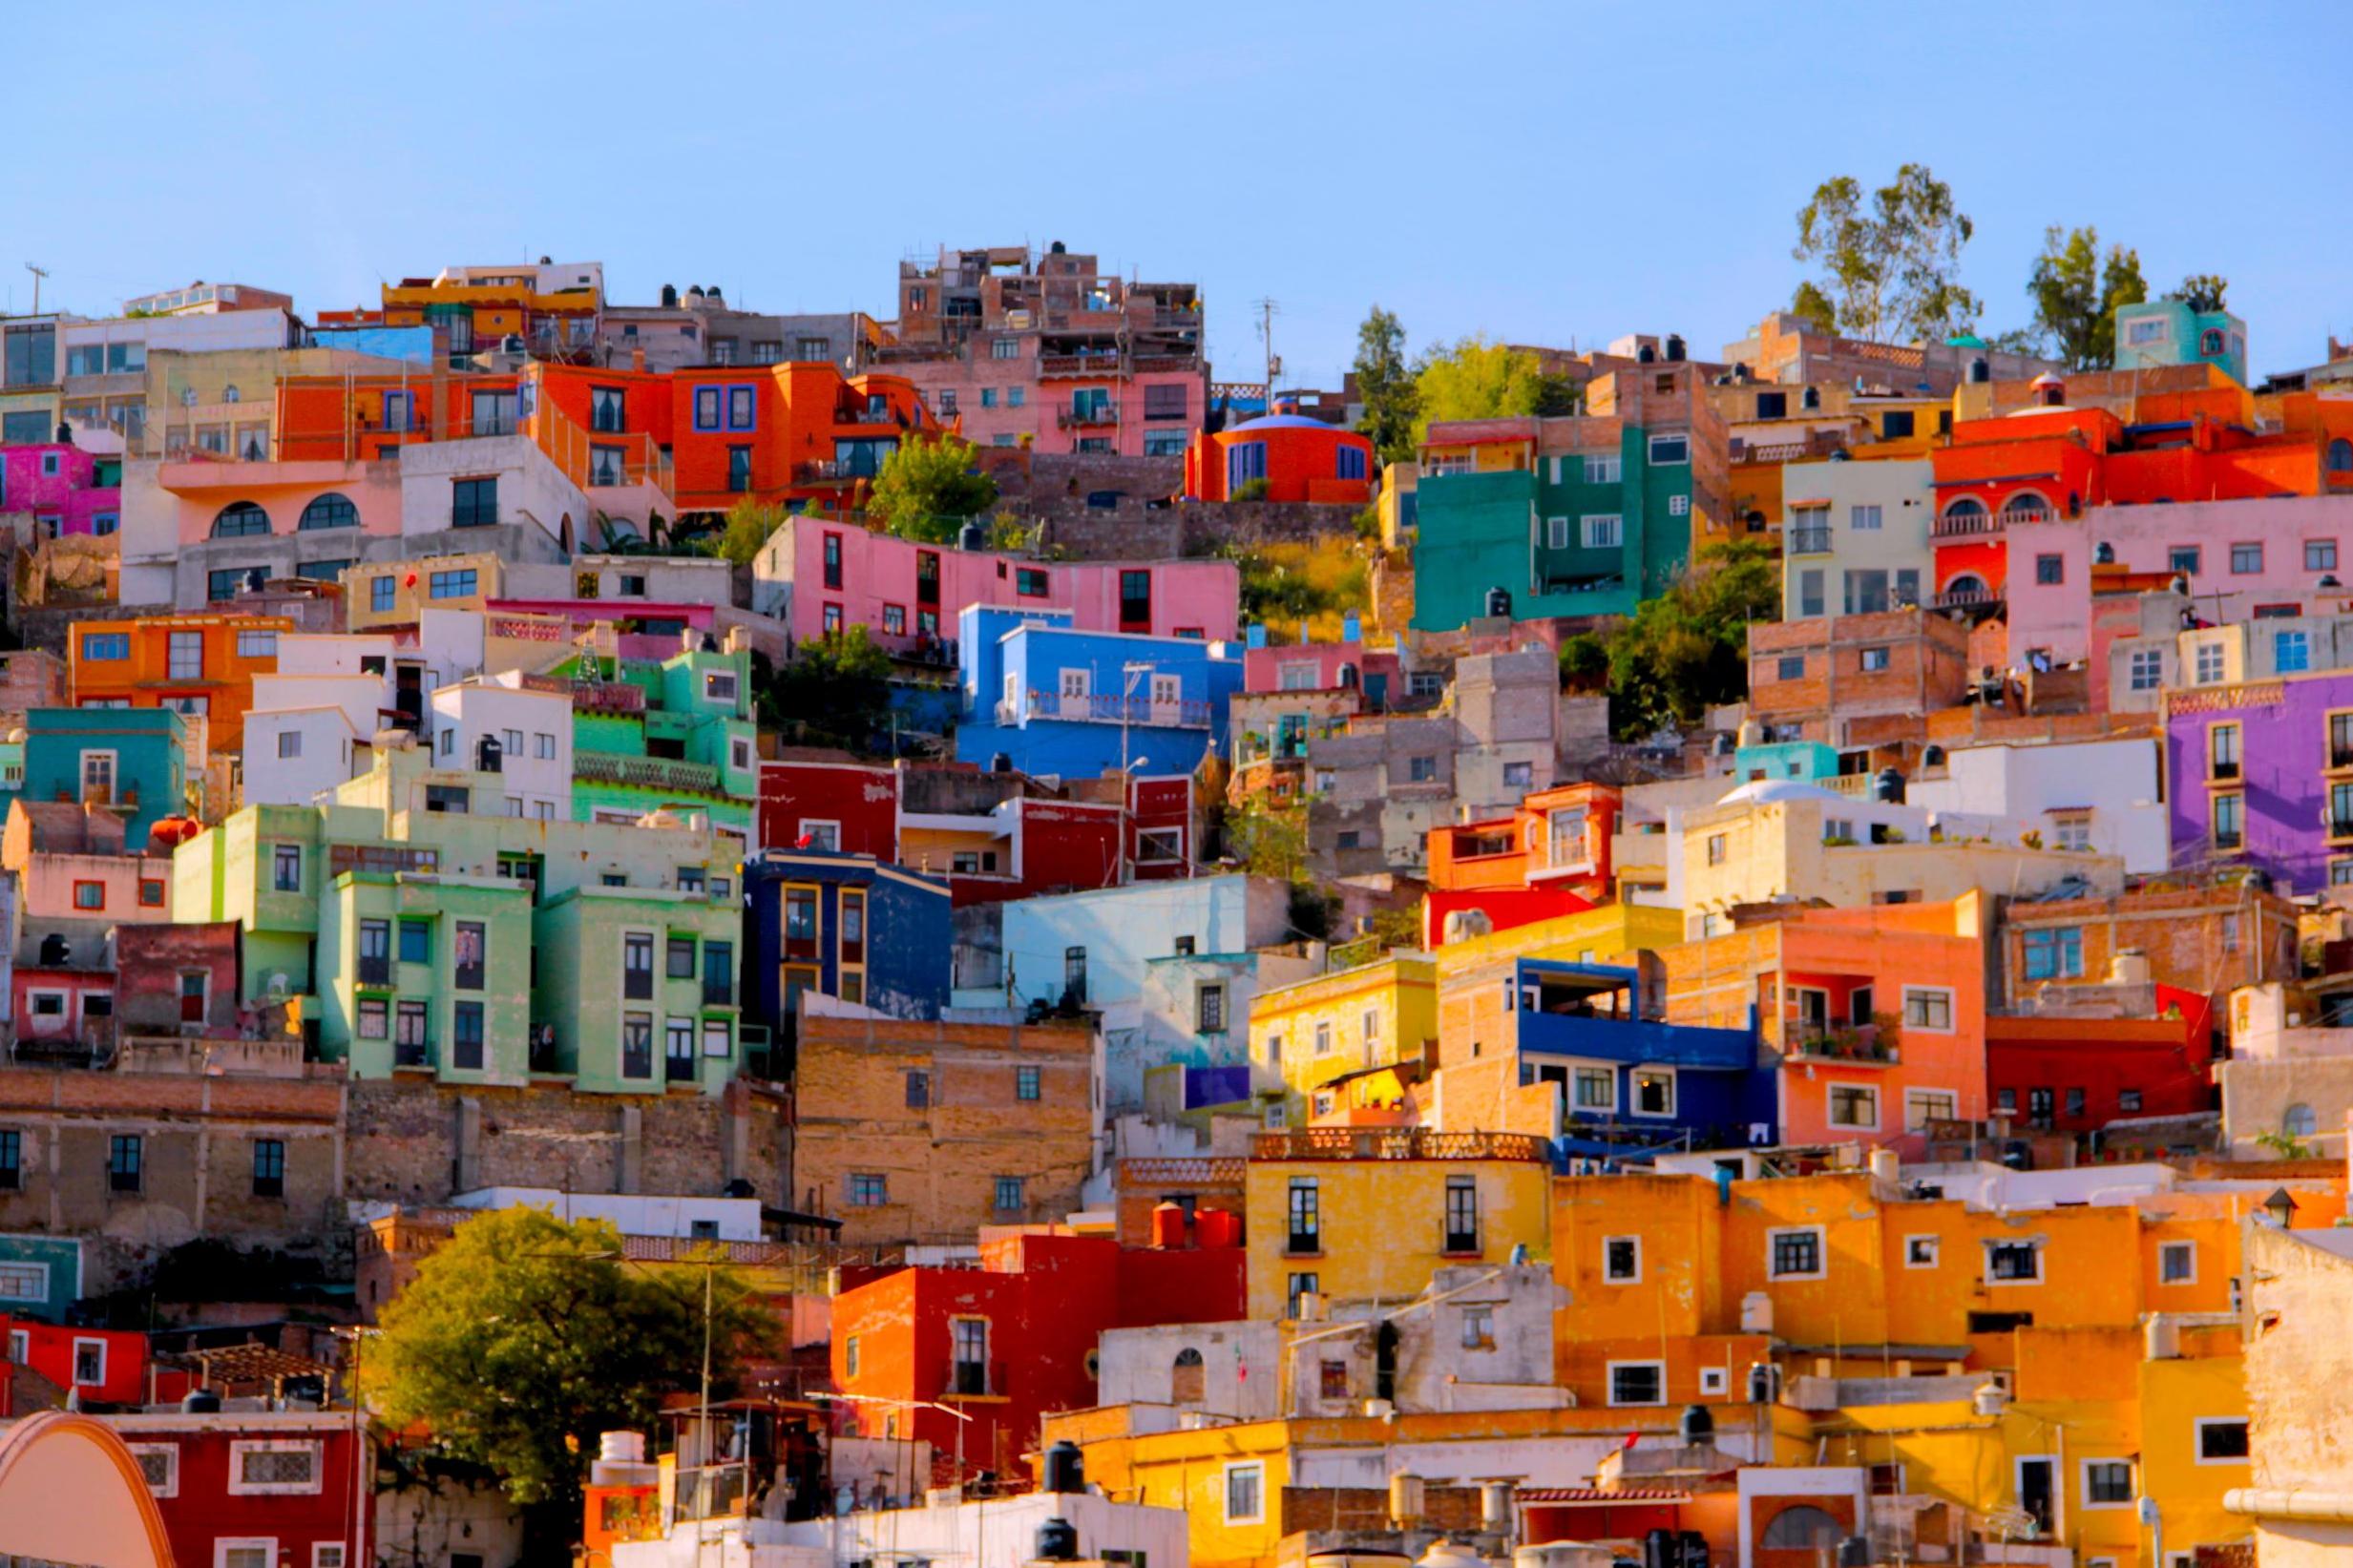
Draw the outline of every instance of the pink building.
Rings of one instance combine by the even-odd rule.
[[[0,512],[32,512],[39,537],[114,533],[118,531],[120,514],[120,459],[99,457],[69,444],[46,444],[0,448]]]
[[[1367,648],[1355,635],[1334,643],[1271,646],[1261,642],[1262,629],[1253,627],[1244,658],[1245,691],[1253,692],[1362,690],[1366,707],[1378,711],[1407,696],[1400,659],[1394,650]],[[1355,633],[1359,626],[1352,616],[1345,624],[1345,632]]]
[[[892,370],[905,376],[942,422],[977,446],[1003,448],[1028,444],[1037,451],[1178,457],[1184,454],[1206,411],[1207,373],[1197,365],[1176,369],[1144,369],[1131,359],[1111,358],[1101,371],[1089,372],[1095,361],[1075,356],[1040,354],[1036,338],[1016,339],[1019,351],[1010,357],[956,358],[892,365]]]
[[[401,470],[397,462],[323,460],[289,462],[166,462],[154,466],[151,489],[143,472],[138,503],[143,538],[170,538],[184,547],[204,545],[214,540],[285,535],[353,528],[368,535],[398,535],[402,531]]]
[[[32,928],[57,921],[83,921],[110,925],[139,922],[167,923],[171,855],[127,851],[122,818],[105,805],[18,799],[11,804],[0,840],[0,867],[18,879],[19,921]]]
[[[2126,578],[2150,578],[2149,585],[2184,576],[2199,613],[2210,621],[2251,618],[2266,612],[2293,613],[2328,576],[2343,582],[2353,549],[2353,495],[2321,495],[2088,508],[2081,517],[2008,521],[2007,625],[2011,661],[2022,664],[2030,653],[2044,653],[2054,665],[2070,663],[2093,655],[2092,608],[2095,589],[2127,587]]]
[[[1237,637],[1239,569],[1229,560],[1194,559],[1149,562],[1053,562],[902,539],[847,523],[802,516],[789,519],[768,541],[754,563],[753,610],[785,621],[797,640],[859,624],[882,646],[903,652],[945,646],[964,607],[981,605],[1068,612],[1077,630],[1232,640]]]

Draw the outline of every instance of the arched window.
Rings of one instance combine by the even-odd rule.
[[[1203,1356],[1197,1348],[1187,1348],[1180,1350],[1174,1359],[1171,1373],[1171,1403],[1187,1404],[1201,1402],[1206,1396],[1206,1369]]]
[[[2031,491],[2023,491],[2008,498],[2004,505],[2003,512],[2013,516],[2047,518],[2050,513],[2050,504],[2043,497]]]
[[[1974,575],[1963,574],[1945,586],[1946,595],[1984,594],[1986,590],[1984,581]]]
[[[217,515],[212,531],[213,538],[229,538],[270,534],[271,529],[267,513],[255,503],[241,500],[226,507]]]
[[[2330,442],[2326,449],[2325,466],[2327,471],[2334,473],[2353,472],[2353,440],[2340,438]]]
[[[1808,1505],[1796,1505],[1783,1510],[1769,1522],[1758,1544],[1765,1549],[1815,1551],[1837,1548],[1843,1534],[1842,1528],[1835,1516],[1823,1509]]]
[[[1817,410],[1820,408],[1820,392],[1818,387],[1808,385],[1801,393],[1801,408],[1808,411]]]
[[[355,505],[345,496],[335,492],[326,492],[312,499],[304,510],[299,520],[298,531],[305,531],[357,527],[358,518]]]
[[[1955,500],[1945,510],[1944,516],[1948,518],[1982,518],[1986,514],[1985,505],[1974,497],[1964,496]]]
[[[224,404],[239,404],[242,400],[242,394],[239,387],[234,384],[227,384],[223,389],[222,400]]]
[[[2313,1136],[2317,1130],[2317,1119],[2313,1106],[2304,1102],[2295,1102],[2288,1106],[2282,1115],[2282,1131],[2290,1137],[2306,1138]]]
[[[2200,354],[2210,356],[2218,356],[2224,352],[2224,335],[2220,329],[2210,328],[2201,332],[2200,345]]]

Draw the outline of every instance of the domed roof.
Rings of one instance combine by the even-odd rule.
[[[1948,346],[1976,349],[1982,349],[1987,346],[1984,339],[1975,333],[1964,332],[1949,336],[1946,342]]]
[[[2063,387],[2065,384],[2064,379],[2053,371],[2046,371],[2032,380],[2029,385],[2033,387]]]
[[[1752,781],[1742,784],[1724,795],[1717,804],[1763,804],[1791,801],[1817,800],[1841,804],[1848,799],[1828,788],[1806,781],[1787,778]]]
[[[1322,421],[1295,414],[1270,414],[1251,419],[1230,427],[1228,433],[1236,433],[1283,429],[1301,429],[1322,430],[1337,434],[1349,433],[1340,427],[1328,424]]]

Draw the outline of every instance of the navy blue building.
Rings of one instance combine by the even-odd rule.
[[[781,1077],[790,1069],[801,995],[815,993],[903,1019],[935,1019],[949,1003],[952,980],[952,898],[947,884],[868,856],[814,850],[767,851],[745,865],[745,1014],[747,1052],[756,1049],[755,1029],[765,1029],[771,1043],[770,1072]]]

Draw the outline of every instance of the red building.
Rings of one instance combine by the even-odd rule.
[[[62,1326],[0,1313],[0,1363],[28,1369],[56,1388],[60,1404],[68,1391],[77,1391],[86,1404],[137,1405],[145,1398],[149,1345],[141,1332]],[[31,1411],[10,1409],[11,1378],[0,1372],[0,1416],[30,1414]]]
[[[201,1568],[362,1568],[371,1560],[372,1466],[365,1426],[347,1411],[172,1411],[104,1416],[137,1459],[157,1501],[177,1562]]]
[[[2099,1017],[2010,1014],[1986,1016],[1987,1083],[1994,1109],[2021,1128],[2079,1134],[2099,1131],[2114,1121],[2192,1115],[2215,1109],[2209,1070],[2213,1056],[2210,1001],[2204,994],[2156,983],[2153,1016]]]
[[[1104,1328],[1234,1320],[1246,1314],[1245,1249],[1239,1245],[1159,1250],[1125,1248],[1109,1237],[1016,1231],[983,1233],[980,1268],[908,1267],[841,1291],[832,1304],[832,1372],[835,1389],[859,1397],[850,1415],[863,1432],[925,1440],[933,1446],[936,1479],[947,1484],[985,1470],[1010,1480],[1038,1442],[1039,1418],[1045,1412],[1088,1408],[1098,1403],[1093,1353]]]
[[[754,848],[825,847],[895,863],[898,858],[900,790],[897,771],[891,766],[858,762],[847,754],[808,748],[787,748],[785,756],[760,763]]]
[[[1622,793],[1611,785],[1581,783],[1552,787],[1527,796],[1511,817],[1440,826],[1430,831],[1427,893],[1423,906],[1423,944],[1432,950],[1444,942],[1449,915],[1477,911],[1495,931],[1586,910],[1613,895],[1612,838],[1622,810]]]
[[[1247,421],[1217,432],[1196,432],[1186,450],[1186,499],[1227,502],[1247,484],[1264,480],[1263,500],[1360,506],[1371,502],[1379,471],[1370,440],[1358,432],[1292,413],[1277,413]]]

